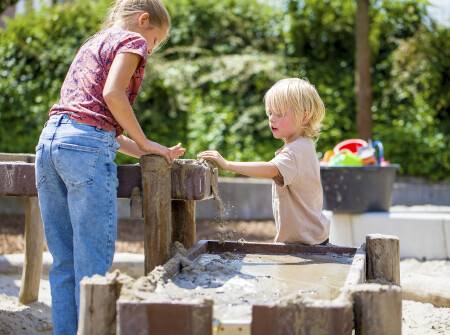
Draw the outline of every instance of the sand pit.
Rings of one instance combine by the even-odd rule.
[[[182,272],[172,278],[156,281],[156,285],[149,286],[146,280],[138,281],[128,290],[124,294],[126,300],[142,300],[154,302],[168,302],[189,303],[210,300],[214,300],[214,319],[218,322],[227,322],[238,321],[242,323],[249,323],[251,319],[251,306],[257,304],[265,304],[294,298],[300,291],[303,296],[315,299],[334,299],[338,294],[345,281],[353,258],[335,254],[323,255],[283,255],[222,253],[224,254],[203,254],[193,262],[186,260]]]
[[[41,280],[41,286],[39,296],[39,302],[26,306],[19,304],[17,299],[19,290],[20,280],[20,275],[0,275],[0,335],[29,335],[40,334],[51,335],[50,294],[48,280],[45,279]],[[439,335],[450,334],[450,308],[439,308],[427,303],[423,303],[407,300],[403,300],[403,335]],[[402,266],[408,262],[412,260],[402,261]],[[445,261],[446,266],[450,266],[450,261]]]

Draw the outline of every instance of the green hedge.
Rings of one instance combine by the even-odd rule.
[[[173,0],[167,3],[173,19],[171,38],[163,50],[149,60],[146,77],[135,107],[136,113],[149,137],[168,145],[181,141],[187,146],[189,158],[205,148],[218,148],[229,159],[269,159],[280,144],[272,138],[267,125],[262,98],[266,90],[278,79],[287,76],[304,76],[316,85],[327,106],[327,114],[318,147],[322,152],[343,139],[355,136],[354,67],[354,27],[355,5],[353,0],[333,1],[313,0],[289,1],[287,7],[276,9],[262,5],[258,0]],[[448,80],[449,66],[449,29],[435,26],[428,17],[423,1],[373,1],[371,35],[374,95],[374,137],[384,142],[388,160],[402,164],[402,174],[424,176],[433,180],[450,180],[449,135],[450,129]],[[106,9],[106,0],[98,2],[80,0],[70,5],[62,5],[12,20],[0,35],[0,151],[13,152],[32,151],[50,106],[57,99],[62,80],[79,45],[97,29]],[[119,162],[131,161],[120,155]]]

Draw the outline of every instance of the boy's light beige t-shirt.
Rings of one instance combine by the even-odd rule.
[[[297,242],[312,245],[324,242],[329,236],[330,222],[322,213],[323,205],[323,193],[320,176],[320,167],[313,140],[301,137],[296,140],[283,146],[271,161],[278,169],[284,180],[284,185],[280,185],[275,180],[272,185],[272,205],[277,231],[275,242],[281,242],[288,243]]]

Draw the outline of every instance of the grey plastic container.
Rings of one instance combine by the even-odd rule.
[[[359,213],[379,211],[388,211],[391,204],[393,184],[395,180],[396,172],[399,168],[399,165],[394,164],[387,166],[342,167],[321,167],[321,177],[324,194],[324,208],[339,213]]]

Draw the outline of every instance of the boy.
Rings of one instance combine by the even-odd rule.
[[[198,158],[213,161],[222,169],[248,176],[273,179],[272,190],[272,205],[277,231],[275,242],[294,243],[301,243],[311,245],[328,243],[330,221],[322,214],[323,198],[319,162],[316,154],[314,139],[319,135],[320,125],[325,113],[325,107],[315,88],[308,81],[296,78],[288,78],[279,81],[269,89],[264,98],[270,128],[275,138],[283,140],[284,146],[277,151],[274,158],[268,162],[241,162],[227,161],[216,151],[204,151],[199,154]]]

